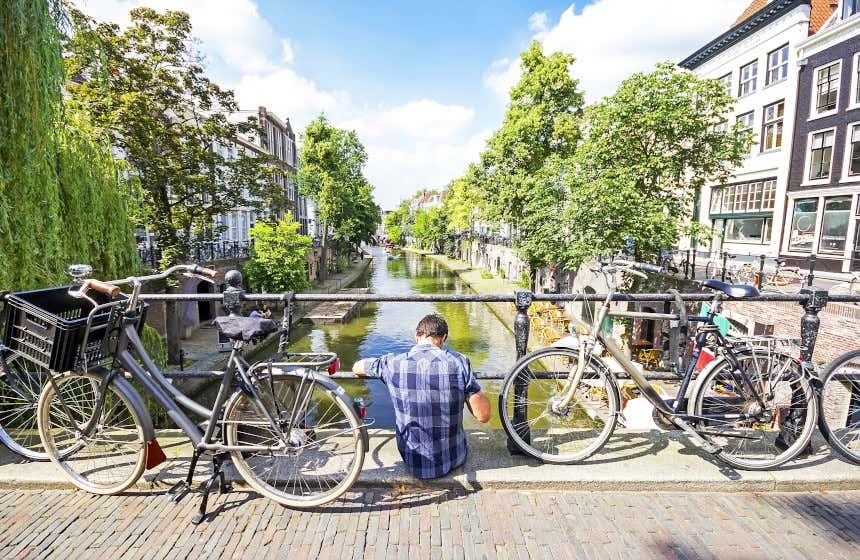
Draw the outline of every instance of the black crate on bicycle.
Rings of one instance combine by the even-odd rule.
[[[67,292],[71,286],[63,286],[9,294],[5,312],[5,331],[2,343],[36,363],[53,371],[61,372],[85,365],[77,363],[82,354],[80,350],[85,338],[88,317],[93,308],[92,303],[85,298],[75,298]],[[83,356],[87,366],[95,365],[111,357],[112,350],[115,346],[116,331],[113,327],[119,316],[120,306],[105,309],[94,315]],[[100,305],[110,302],[110,297],[90,289],[86,294]],[[146,308],[144,304],[138,322],[138,331],[143,326]]]

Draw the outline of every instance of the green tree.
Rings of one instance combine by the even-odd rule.
[[[256,223],[249,233],[254,242],[251,258],[245,267],[245,272],[253,284],[265,291],[278,292],[306,290],[309,286],[307,268],[307,256],[312,246],[312,239],[297,232],[301,225],[291,219],[286,220],[268,221],[264,220]]]
[[[440,207],[434,207],[427,210],[422,209],[417,212],[412,232],[420,248],[427,249],[437,253],[441,252],[447,232],[447,221],[444,210]]]
[[[66,45],[69,105],[89,116],[93,125],[102,131],[121,152],[133,169],[143,196],[142,215],[136,216],[139,225],[151,225],[163,255],[161,265],[166,267],[184,259],[190,244],[200,237],[211,233],[213,217],[252,200],[246,192],[265,198],[273,191],[267,177],[268,160],[240,153],[238,157],[229,157],[216,147],[228,147],[238,134],[256,132],[256,124],[249,122],[234,123],[227,118],[238,109],[233,93],[223,89],[207,78],[193,48],[189,15],[178,11],[157,12],[147,7],[130,11],[131,23],[124,31],[113,23],[98,23],[77,10],[71,10],[74,32]]]
[[[396,245],[402,245],[404,236],[401,224],[403,219],[402,210],[398,209],[389,213],[384,220],[384,229],[389,242]]]
[[[109,146],[91,129],[84,116],[66,107],[62,97],[64,72],[61,48],[66,15],[60,2],[52,0],[11,0],[0,3],[0,115],[0,262],[0,286],[9,289],[38,288],[67,281],[63,270],[70,262],[86,262],[94,266],[99,276],[106,278],[120,277],[136,271],[138,262],[119,172],[112,158]]]
[[[462,232],[471,230],[471,226],[476,217],[481,216],[481,182],[484,178],[482,168],[471,163],[465,174],[450,183],[447,190],[447,195],[443,204],[448,218],[448,232]]]
[[[486,176],[482,183],[487,215],[490,219],[513,226],[519,240],[521,257],[529,266],[533,282],[538,269],[555,261],[560,249],[558,233],[563,226],[559,209],[564,189],[559,177],[551,171],[559,169],[558,163],[547,164],[551,159],[555,162],[563,161],[573,156],[580,138],[580,124],[584,99],[577,80],[571,76],[570,68],[575,60],[571,55],[557,52],[547,56],[543,52],[540,44],[536,40],[521,56],[522,78],[510,91],[510,100],[502,127],[493,134],[481,159]]]
[[[668,63],[662,63],[652,73],[638,73],[625,80],[614,94],[589,109],[587,133],[576,154],[559,174],[570,188],[565,223],[567,237],[565,262],[574,267],[596,254],[624,248],[626,236],[632,237],[636,257],[645,260],[661,249],[674,245],[691,215],[691,201],[705,183],[726,181],[750,148],[751,133],[742,131],[739,125],[724,132],[716,127],[733,108],[731,98],[717,80],[699,78]]]
[[[339,249],[354,247],[371,240],[379,219],[379,207],[373,202],[372,187],[364,176],[363,169],[367,160],[366,150],[359,140],[355,132],[339,129],[331,125],[323,114],[307,125],[303,136],[303,145],[299,154],[300,163],[297,180],[301,192],[314,199],[323,234],[321,259],[323,263],[321,278],[327,274],[329,245],[333,241]]]

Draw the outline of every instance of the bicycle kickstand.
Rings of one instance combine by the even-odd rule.
[[[181,480],[176,483],[168,490],[167,494],[172,502],[177,503],[189,492],[192,485],[194,472],[198,461],[203,452],[201,449],[195,449],[191,459],[187,476],[185,480]]]
[[[229,492],[233,489],[226,482],[222,467],[225,456],[220,454],[213,457],[213,473],[203,487],[203,494],[201,504],[198,512],[192,520],[193,525],[197,525],[201,523],[205,517],[207,508],[209,495],[217,479],[219,483],[219,493],[224,494]]]

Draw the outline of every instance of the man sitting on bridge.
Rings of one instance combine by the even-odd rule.
[[[466,436],[462,426],[464,405],[468,407],[475,418],[483,424],[490,420],[490,406],[477,381],[468,358],[448,348],[442,348],[448,336],[448,325],[440,315],[431,314],[424,317],[416,327],[415,344],[407,353],[360,360],[353,365],[353,373],[381,378],[388,387],[396,417],[396,439],[400,455],[415,477],[423,479],[441,477],[465,462],[467,454]]]

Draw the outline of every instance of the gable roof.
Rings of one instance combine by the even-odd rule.
[[[809,28],[809,34],[811,35],[817,32],[823,25],[838,5],[838,0],[810,0],[811,10]],[[768,4],[768,0],[752,0],[749,5],[734,22],[732,28],[743,22]]]

